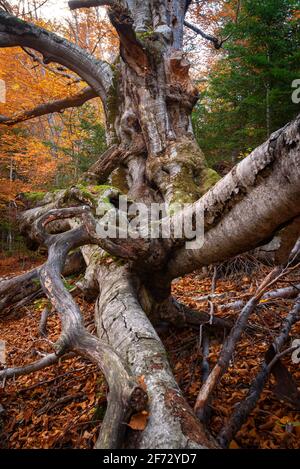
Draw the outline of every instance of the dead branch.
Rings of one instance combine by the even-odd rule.
[[[61,274],[68,252],[72,249],[90,243],[90,235],[83,226],[73,229],[68,232],[56,235],[48,235],[45,230],[47,223],[55,218],[86,214],[86,207],[76,207],[71,209],[63,209],[50,212],[36,221],[35,228],[36,236],[48,246],[49,253],[47,262],[41,269],[39,276],[44,290],[47,296],[60,317],[62,325],[62,333],[56,344],[56,353],[61,353],[67,351],[73,351],[97,364],[106,378],[110,391],[107,410],[104,419],[98,441],[99,446],[105,448],[116,448],[120,446],[125,431],[124,424],[134,411],[139,411],[145,406],[146,400],[145,392],[136,384],[123,362],[109,344],[89,334],[84,327],[80,310],[70,294],[65,288],[61,278]]]
[[[235,409],[229,420],[218,436],[218,440],[223,447],[227,447],[230,442],[242,426],[250,413],[255,407],[270,374],[282,356],[293,351],[296,348],[289,348],[281,353],[281,349],[288,339],[291,328],[296,322],[300,320],[300,295],[299,295],[293,308],[283,322],[281,333],[276,338],[273,343],[269,348],[265,360],[262,364],[261,369],[252,383],[246,397]]]
[[[57,75],[59,75],[72,81],[72,83],[77,83],[82,82],[82,79],[78,76],[74,75],[69,72],[68,71],[66,67],[59,66],[55,67],[51,67],[49,64],[45,64],[42,58],[40,57],[30,49],[23,47],[22,49],[27,55],[31,57],[32,61],[37,63],[43,67],[45,69]]]
[[[47,335],[47,324],[48,318],[50,314],[49,308],[45,307],[47,308],[44,308],[41,314],[41,317],[39,325],[39,335],[42,337],[46,337]]]
[[[55,362],[56,364],[61,357],[55,353],[51,353],[37,361],[27,365],[21,367],[17,367],[7,368],[1,371],[0,372],[0,380],[3,380],[5,383],[5,380],[11,378],[16,377],[38,371],[44,368],[53,365]]]
[[[62,99],[53,101],[43,104],[39,105],[32,109],[18,113],[10,117],[6,116],[0,115],[0,124],[11,126],[17,123],[23,122],[34,118],[53,113],[60,113],[67,109],[75,107],[80,107],[86,102],[96,97],[97,97],[97,93],[89,87],[87,87],[76,95],[72,96]]]
[[[107,149],[101,156],[89,169],[87,173],[83,177],[84,181],[95,182],[99,184],[103,183],[107,181],[108,177],[115,168],[120,164],[126,153],[125,150],[121,149],[118,145],[114,145]]]
[[[216,37],[204,32],[203,30],[189,22],[185,20],[184,23],[185,26],[193,31],[199,35],[203,38],[213,43],[214,46],[217,50],[221,48],[224,42],[224,40],[221,40]]]
[[[83,8],[97,7],[102,6],[110,6],[118,2],[114,0],[72,0],[68,2],[69,9],[73,10]]]
[[[0,13],[0,23],[1,27],[0,40],[0,47],[14,47],[18,46],[33,49],[39,52],[43,55],[44,63],[56,62],[78,74],[97,94],[102,100],[105,106],[107,94],[111,85],[112,73],[111,66],[106,62],[99,60],[95,61],[94,57],[86,51],[65,39],[38,26],[24,21],[1,10]]]
[[[259,301],[267,288],[280,278],[281,278],[283,274],[282,269],[275,268],[259,286],[255,294],[247,303],[242,310],[230,333],[226,338],[216,364],[210,374],[207,380],[201,388],[197,397],[194,409],[196,415],[200,417],[204,414],[209,400],[215,388],[228,367],[237,342],[238,342],[247,324],[249,317],[253,312]]]

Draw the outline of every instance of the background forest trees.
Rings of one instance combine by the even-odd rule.
[[[104,124],[101,122],[102,104],[97,98],[79,108],[73,108],[64,112],[39,117],[29,122],[20,123],[12,127],[0,127],[0,207],[1,215],[0,236],[2,249],[11,252],[14,247],[13,241],[17,239],[19,247],[21,239],[18,235],[15,221],[17,208],[23,205],[18,194],[31,191],[30,198],[37,197],[47,190],[60,188],[75,182],[78,178],[97,158],[106,148]],[[14,50],[0,49],[0,79],[6,83],[6,103],[0,103],[0,120],[2,114],[16,115],[26,108],[32,108],[46,102],[60,99],[66,96],[66,89],[69,97],[85,87],[77,76],[68,73],[58,66],[46,66],[41,63],[39,56],[19,48]],[[42,18],[43,8],[38,8],[39,2],[15,2],[14,12],[25,20],[34,21],[41,26],[64,36],[88,50],[98,57],[111,58],[115,55],[118,41],[108,21],[100,17],[98,9],[74,12],[63,25],[53,20]]]
[[[217,34],[222,37],[230,37],[223,45],[220,59],[213,63],[208,79],[201,91],[201,99],[194,114],[194,124],[198,141],[209,162],[213,164],[225,159],[235,163],[239,157],[245,156],[277,129],[296,116],[299,106],[291,100],[292,89],[291,84],[300,75],[300,43],[299,0],[247,0],[242,2],[238,21],[226,21]],[[226,2],[232,5],[236,2]]]

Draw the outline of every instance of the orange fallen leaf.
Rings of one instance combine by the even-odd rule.
[[[134,430],[138,430],[140,431],[144,430],[147,424],[148,416],[149,416],[148,412],[144,411],[141,412],[133,415],[128,425],[128,426]]]
[[[238,444],[237,444],[235,440],[232,440],[229,446],[229,449],[238,449],[240,448]]]

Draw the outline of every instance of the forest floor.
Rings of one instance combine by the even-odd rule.
[[[107,390],[104,379],[94,366],[81,358],[65,359],[55,365],[41,371],[5,382],[0,388],[0,448],[93,448],[105,410]],[[211,405],[211,418],[210,427],[213,434],[217,434],[238,402],[245,397],[250,383],[256,375],[265,352],[274,337],[279,333],[283,319],[293,305],[293,300],[274,300],[262,304],[257,313],[253,315],[250,322],[261,326],[265,329],[250,333],[244,333],[237,347],[231,366],[220,382]],[[280,400],[273,391],[274,383],[272,377],[265,388],[257,406],[231,444],[229,448],[262,448],[267,449],[300,447],[300,409],[295,409],[295,403]],[[47,303],[46,299],[42,298],[0,319],[0,339],[6,342],[7,366],[23,365],[37,359],[45,352],[51,351],[51,341],[55,341],[60,332],[59,320],[55,312],[48,318],[48,335],[45,339],[39,336],[38,329],[41,312]],[[170,362],[178,382],[192,407],[201,384],[201,351],[199,347],[199,331],[187,327],[180,330],[172,328],[159,333],[167,350]],[[263,267],[250,274],[238,273],[218,279],[215,292],[226,296],[214,298],[216,315],[235,321],[239,311],[218,309],[218,305],[250,297],[256,286],[266,275],[268,268]],[[204,278],[196,273],[174,282],[173,293],[180,301],[197,310],[209,311],[208,301],[196,299],[211,292],[212,279],[210,274]],[[20,264],[18,258],[0,259],[0,278],[19,273],[35,266],[38,261],[31,258]],[[93,315],[94,305],[87,302],[78,294],[75,298],[79,303],[89,330],[93,332]],[[211,337],[209,361],[211,367],[216,361],[223,337]],[[293,364],[290,355],[283,361],[300,387],[300,365]],[[299,282],[299,275],[295,272],[277,284],[278,288]],[[292,329],[291,339],[300,337],[300,323]],[[76,282],[75,278],[68,280],[69,284]]]

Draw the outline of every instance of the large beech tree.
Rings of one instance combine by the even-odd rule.
[[[60,316],[63,330],[53,353],[28,366],[1,371],[0,376],[7,378],[34,371],[54,363],[66,353],[76,353],[96,363],[104,374],[109,386],[108,406],[96,447],[101,448],[131,447],[146,448],[211,448],[219,446],[202,422],[203,402],[207,401],[207,387],[203,389],[194,412],[187,404],[171,371],[164,348],[153,326],[161,320],[176,324],[202,320],[170,296],[172,280],[186,273],[250,250],[265,243],[284,227],[294,226],[300,211],[300,117],[275,133],[220,181],[215,173],[206,166],[205,159],[194,138],[191,122],[191,112],[197,100],[197,90],[189,77],[189,64],[183,51],[184,27],[192,26],[184,20],[190,5],[190,0],[74,0],[69,2],[70,8],[107,6],[108,16],[120,39],[120,55],[113,65],[103,62],[61,37],[15,17],[4,6],[0,12],[0,46],[29,48],[41,54],[45,63],[55,62],[78,74],[88,85],[79,95],[12,116],[1,116],[2,125],[9,125],[49,112],[61,111],[65,108],[79,105],[97,95],[101,98],[105,114],[108,149],[85,175],[84,184],[47,194],[36,206],[22,214],[21,229],[33,248],[40,245],[48,247],[48,260],[43,266],[18,278],[0,283],[1,309],[13,302],[11,289],[22,288],[17,301],[41,287]],[[139,235],[137,239],[102,239],[96,230],[101,218],[97,209],[101,200],[118,213],[118,197],[126,193],[131,201],[144,203],[165,202],[169,209],[171,236],[167,239],[150,239]],[[69,252],[79,248],[85,261],[85,275],[79,286],[89,298],[96,298],[95,311],[97,338],[85,329],[79,308],[61,280],[61,272],[72,264]],[[175,210],[177,203],[190,204],[182,210],[194,215],[204,214],[205,241],[202,247],[187,250],[185,245],[186,239],[176,239],[173,231],[182,213]],[[124,424],[132,415],[146,409],[150,414],[144,431],[129,431]],[[195,31],[219,48],[220,41],[196,27]],[[219,319],[213,318],[212,327],[225,327]],[[234,342],[239,338],[235,328]],[[299,234],[299,222],[297,226],[295,237]]]

